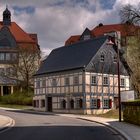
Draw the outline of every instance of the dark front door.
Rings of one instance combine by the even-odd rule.
[[[47,97],[47,111],[52,112],[52,97]]]

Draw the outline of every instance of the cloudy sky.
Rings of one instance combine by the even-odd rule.
[[[38,35],[39,43],[42,51],[46,53],[44,54],[49,54],[52,49],[59,47],[64,45],[65,40],[69,38],[72,35],[81,34],[86,27],[90,29],[92,29],[100,23],[106,24],[110,24],[119,23],[120,19],[118,13],[120,8],[126,4],[128,4],[137,5],[140,1],[140,0],[0,0],[0,20],[2,20],[2,13],[5,9],[7,3],[8,7],[12,14],[12,21],[14,21],[27,32],[31,32],[39,34]]]

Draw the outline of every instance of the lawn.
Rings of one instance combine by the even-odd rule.
[[[111,118],[118,119],[119,117],[119,110],[117,109],[113,109],[115,110],[110,110],[110,111],[104,114],[92,115],[95,116],[100,117]]]
[[[6,104],[0,103],[0,107],[8,108],[21,109],[32,109],[34,107],[30,106],[20,105],[10,104]]]

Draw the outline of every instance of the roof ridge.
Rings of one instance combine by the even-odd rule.
[[[103,35],[101,36],[97,36],[97,37],[86,40],[82,40],[69,45],[64,46],[56,48],[51,51],[53,51],[63,48],[74,48],[75,46],[73,45],[77,45],[89,42],[90,41],[95,41],[102,38],[107,38],[107,35]]]

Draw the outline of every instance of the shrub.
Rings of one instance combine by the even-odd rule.
[[[6,104],[10,104],[25,105],[32,105],[32,103],[33,93],[31,92],[28,93],[24,91],[22,92],[16,92],[10,95],[6,95],[1,97],[0,100],[2,103]]]

